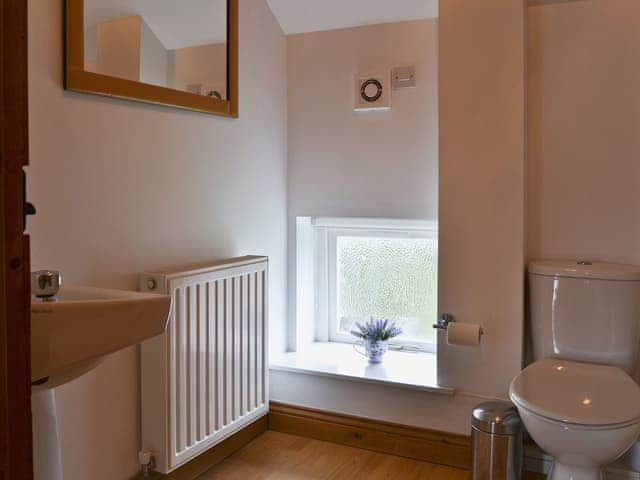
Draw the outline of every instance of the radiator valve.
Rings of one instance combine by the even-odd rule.
[[[150,450],[141,450],[138,455],[141,468],[141,472],[142,478],[151,478],[152,475],[155,469],[155,463],[154,459],[153,454]]]

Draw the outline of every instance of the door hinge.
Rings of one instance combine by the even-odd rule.
[[[27,217],[31,215],[36,215],[36,210],[35,206],[31,203],[27,201],[26,195],[27,190],[26,173],[23,169],[22,173],[23,183],[23,231],[26,231],[27,223]]]

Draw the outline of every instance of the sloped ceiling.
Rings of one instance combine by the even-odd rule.
[[[224,42],[226,38],[226,0],[85,0],[85,28],[92,28],[100,21],[120,18],[133,15],[141,16],[167,50],[191,46]],[[266,0],[286,35],[291,34],[335,29],[373,24],[438,17],[438,0]]]
[[[285,34],[291,34],[327,30],[366,25],[438,17],[438,0],[267,0],[272,12],[278,20]]]

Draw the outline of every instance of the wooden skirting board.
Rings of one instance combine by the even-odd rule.
[[[469,436],[460,435],[385,422],[381,421],[271,402],[269,418],[269,429],[285,433],[327,441],[378,452],[400,456],[422,461],[467,469],[471,469],[471,444]]]
[[[342,414],[271,402],[270,413],[241,430],[170,474],[151,477],[160,480],[194,480],[211,468],[242,448],[263,433],[269,430],[336,443],[363,449],[467,470],[471,469],[471,440],[468,436],[408,426]],[[524,476],[525,480],[543,480],[545,476],[526,471]]]
[[[176,470],[167,475],[159,475],[151,478],[156,478],[159,480],[194,480],[211,468],[242,448],[260,435],[268,430],[268,416],[264,416],[229,437]]]

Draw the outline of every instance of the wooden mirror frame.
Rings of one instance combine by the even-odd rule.
[[[192,93],[86,71],[84,53],[84,0],[66,0],[66,18],[65,75],[64,86],[66,90],[95,94],[173,107],[206,113],[238,118],[238,39],[239,35],[238,16],[238,0],[227,0],[227,100],[203,96]]]

